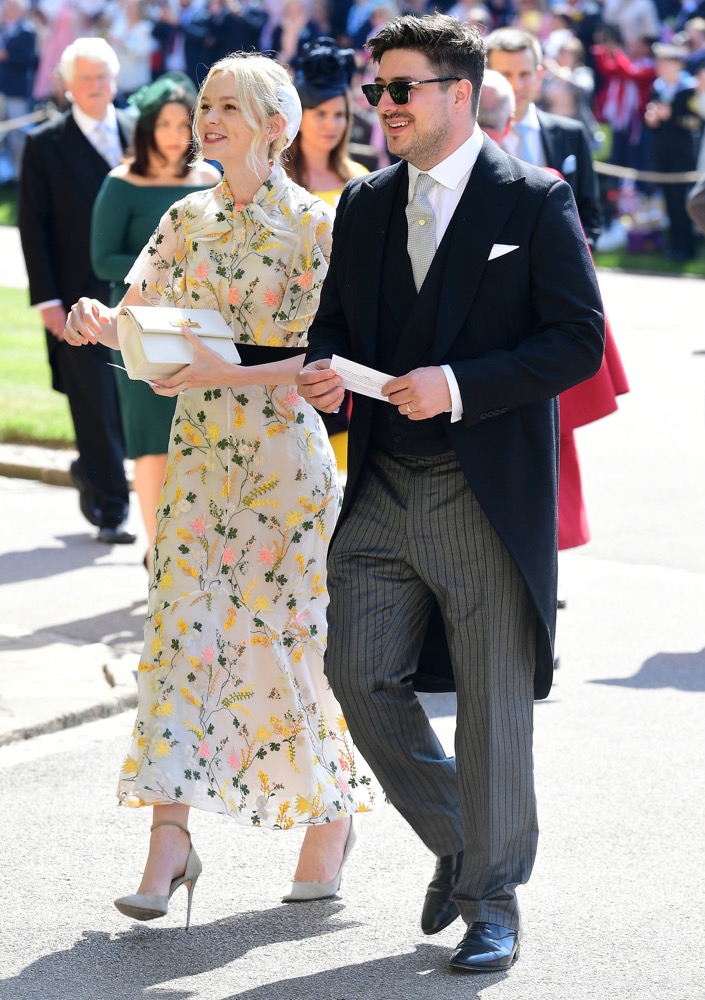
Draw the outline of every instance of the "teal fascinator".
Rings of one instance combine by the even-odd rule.
[[[138,126],[142,119],[150,119],[158,113],[164,105],[175,100],[182,102],[186,99],[191,103],[195,102],[197,95],[197,91],[193,82],[186,74],[179,72],[169,72],[161,76],[153,82],[142,87],[129,97],[127,103],[137,111],[139,115]]]

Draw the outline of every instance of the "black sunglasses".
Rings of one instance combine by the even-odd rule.
[[[385,91],[387,91],[393,102],[397,105],[404,105],[408,103],[410,98],[411,88],[424,84],[440,82],[457,81],[463,79],[456,77],[445,77],[416,81],[394,81],[385,86],[375,83],[362,85],[361,90],[371,106],[376,107]]]

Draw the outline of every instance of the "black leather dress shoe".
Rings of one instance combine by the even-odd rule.
[[[84,475],[79,460],[74,460],[70,466],[70,474],[73,484],[77,488],[79,495],[79,504],[81,513],[93,526],[100,527],[101,512],[94,493]]]
[[[100,528],[97,536],[97,540],[102,543],[110,545],[117,544],[130,544],[135,542],[137,536],[127,530],[124,521],[119,524],[114,526],[104,526]]]
[[[509,969],[519,957],[519,935],[517,931],[497,924],[484,922],[476,922],[470,924],[462,940],[451,954],[450,965],[453,969],[472,972],[494,972]]]
[[[463,851],[457,854],[445,856],[438,858],[433,878],[428,887],[424,903],[421,920],[421,928],[424,934],[431,935],[439,932],[447,927],[460,916],[457,906],[451,897],[462,867]]]

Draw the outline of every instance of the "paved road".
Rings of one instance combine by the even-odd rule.
[[[117,769],[131,723],[131,712],[0,748],[0,999],[5,1000],[187,1000],[295,1000],[402,1000],[406,998],[514,1000],[701,1000],[705,993],[705,721],[705,532],[702,527],[705,493],[705,325],[700,282],[605,276],[604,295],[633,387],[617,414],[578,433],[594,541],[562,560],[562,578],[570,606],[560,616],[561,669],[550,699],[536,706],[536,770],[542,832],[535,875],[521,894],[526,928],[522,957],[510,974],[471,978],[449,974],[446,955],[461,933],[453,927],[427,940],[418,931],[418,911],[433,861],[390,806],[359,820],[360,839],[345,874],[340,897],[327,903],[287,906],[278,903],[294,863],[299,837],[244,829],[213,816],[194,815],[192,827],[205,870],[194,896],[194,930],[184,934],[185,896],[177,893],[169,916],[151,924],[130,923],[112,908],[110,899],[135,887],[141,868],[149,816],[115,810],[113,792]],[[101,673],[101,657],[133,664],[145,602],[141,545],[104,550],[93,541],[69,489],[0,479],[0,619],[8,645],[0,651],[0,691],[27,659],[47,657],[46,696],[56,696],[88,666]],[[427,703],[446,745],[452,745],[452,700],[440,696]]]

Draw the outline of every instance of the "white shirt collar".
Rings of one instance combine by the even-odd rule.
[[[477,123],[473,132],[469,138],[451,154],[427,172],[436,182],[451,190],[456,190],[461,181],[472,169],[479,155],[483,141],[483,134]],[[408,167],[410,192],[414,190],[418,176],[422,171],[410,163]]]
[[[534,103],[530,103],[525,115],[519,124],[520,124],[528,129],[539,132],[541,127],[538,118],[536,106]]]
[[[81,132],[88,137],[93,133],[97,125],[104,124],[110,129],[117,134],[117,119],[114,105],[109,103],[105,116],[101,121],[93,118],[85,113],[76,104],[72,104],[72,114]]]

